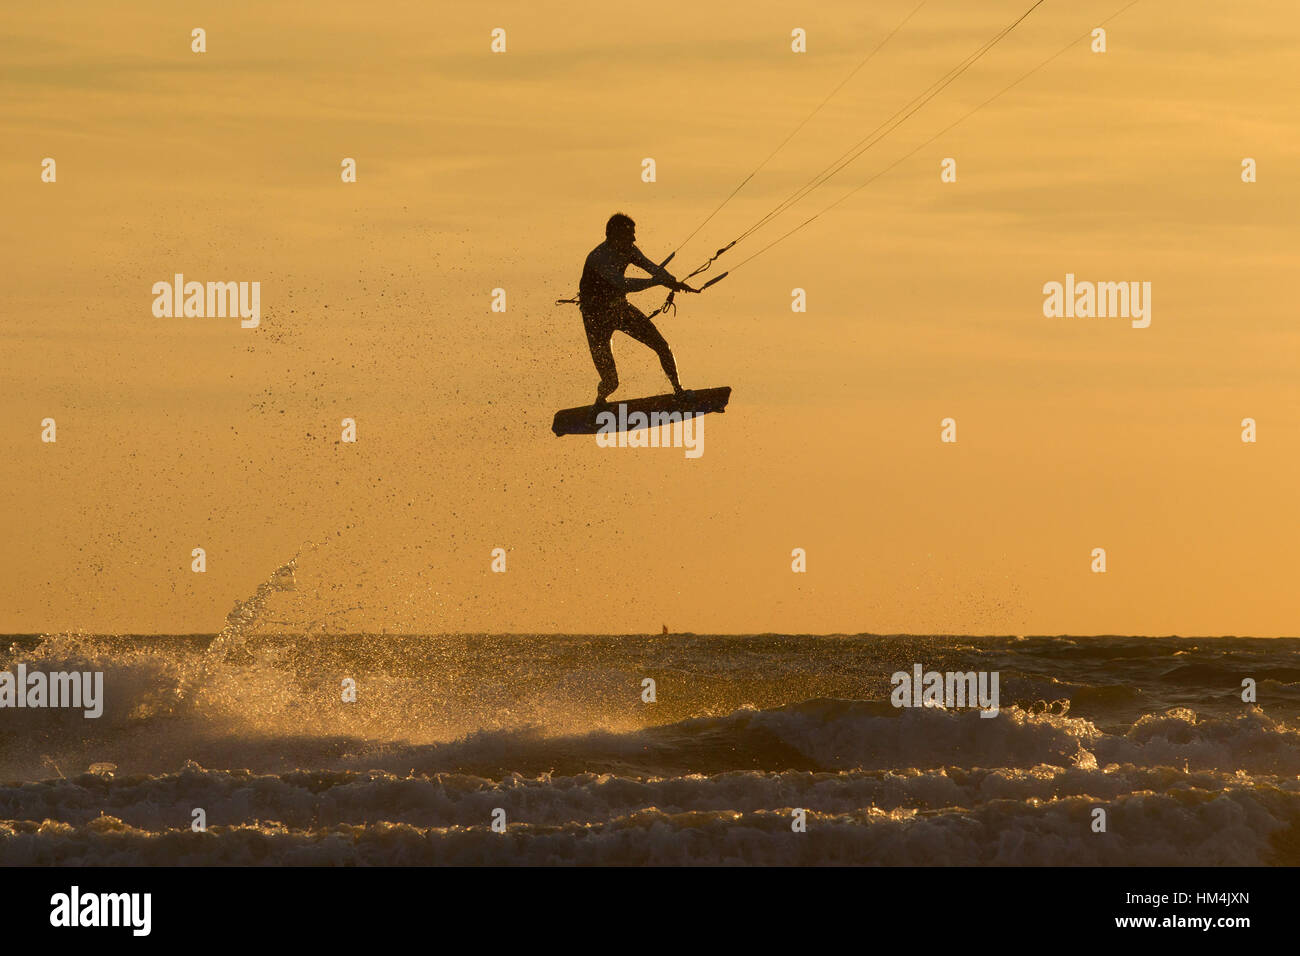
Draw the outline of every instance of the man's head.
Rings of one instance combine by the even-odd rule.
[[[617,245],[628,246],[635,244],[635,223],[630,217],[622,213],[616,213],[608,219],[606,226],[606,238]]]

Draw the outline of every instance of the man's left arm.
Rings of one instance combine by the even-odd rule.
[[[660,284],[671,287],[677,285],[677,280],[668,271],[646,257],[635,245],[632,251],[631,262],[657,279]]]

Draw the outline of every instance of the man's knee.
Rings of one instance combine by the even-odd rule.
[[[649,329],[645,329],[638,338],[640,342],[651,349],[662,359],[671,359],[672,355],[671,349],[666,339],[652,325]]]

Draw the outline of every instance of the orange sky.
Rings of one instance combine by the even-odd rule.
[[[611,449],[548,430],[555,409],[589,402],[596,382],[576,309],[552,303],[575,292],[582,262],[615,209],[636,217],[642,250],[662,259],[917,3],[663,3],[653,11],[599,4],[241,3],[215,5],[43,3],[4,12],[0,174],[3,433],[0,631],[215,632],[233,603],[311,541],[279,619],[380,631],[694,631],[1297,634],[1300,335],[1293,312],[1300,138],[1296,133],[1300,8],[1278,0],[1223,4],[1145,0],[1111,23],[1104,56],[1082,44],[818,221],[660,322],[689,385],[734,387],[728,414],[706,418],[702,458],[674,449]],[[1023,11],[1026,0],[932,0],[682,253],[673,267],[694,266]],[[733,258],[739,259],[883,168],[1123,5],[1052,0],[923,111]],[[1121,319],[1044,319],[1042,285],[1065,277],[1153,283],[1153,324],[1138,331]],[[260,281],[263,319],[255,331],[223,318],[154,318],[151,285],[179,273],[200,281]],[[616,338],[623,398],[666,389],[652,353]],[[939,421],[957,419],[958,444],[939,443]],[[358,420],[358,443],[338,443],[342,418]],[[508,572],[489,572],[491,548],[508,548]],[[790,572],[791,548],[808,549],[808,574]],[[341,158],[358,159],[358,183],[340,183]],[[508,53],[489,53],[490,30],[507,29]],[[1092,548],[1107,548],[1109,572],[1090,573]],[[940,183],[939,161],[957,158],[958,182]],[[1259,443],[1240,442],[1242,418],[1259,421]],[[791,28],[808,30],[808,53],[790,52]],[[189,52],[194,26],[208,30],[208,53]],[[1259,183],[1239,181],[1245,156],[1259,161]],[[207,549],[208,572],[190,572],[191,548]],[[807,289],[808,313],[790,312],[792,288]],[[39,441],[43,418],[58,421],[57,444]],[[57,159],[58,183],[39,181],[45,156]],[[508,312],[489,311],[493,288],[507,289]],[[658,182],[640,181],[645,156],[656,158]],[[662,300],[658,291],[632,297],[648,312]]]

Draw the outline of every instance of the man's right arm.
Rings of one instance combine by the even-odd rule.
[[[641,268],[655,277],[651,284],[661,285],[676,291],[692,291],[689,286],[681,282],[666,269],[648,258],[638,249],[634,247],[633,252],[633,262]]]
[[[598,270],[602,277],[613,287],[627,293],[641,291],[660,284],[660,280],[656,278],[626,278],[609,260],[602,258],[597,264]]]

